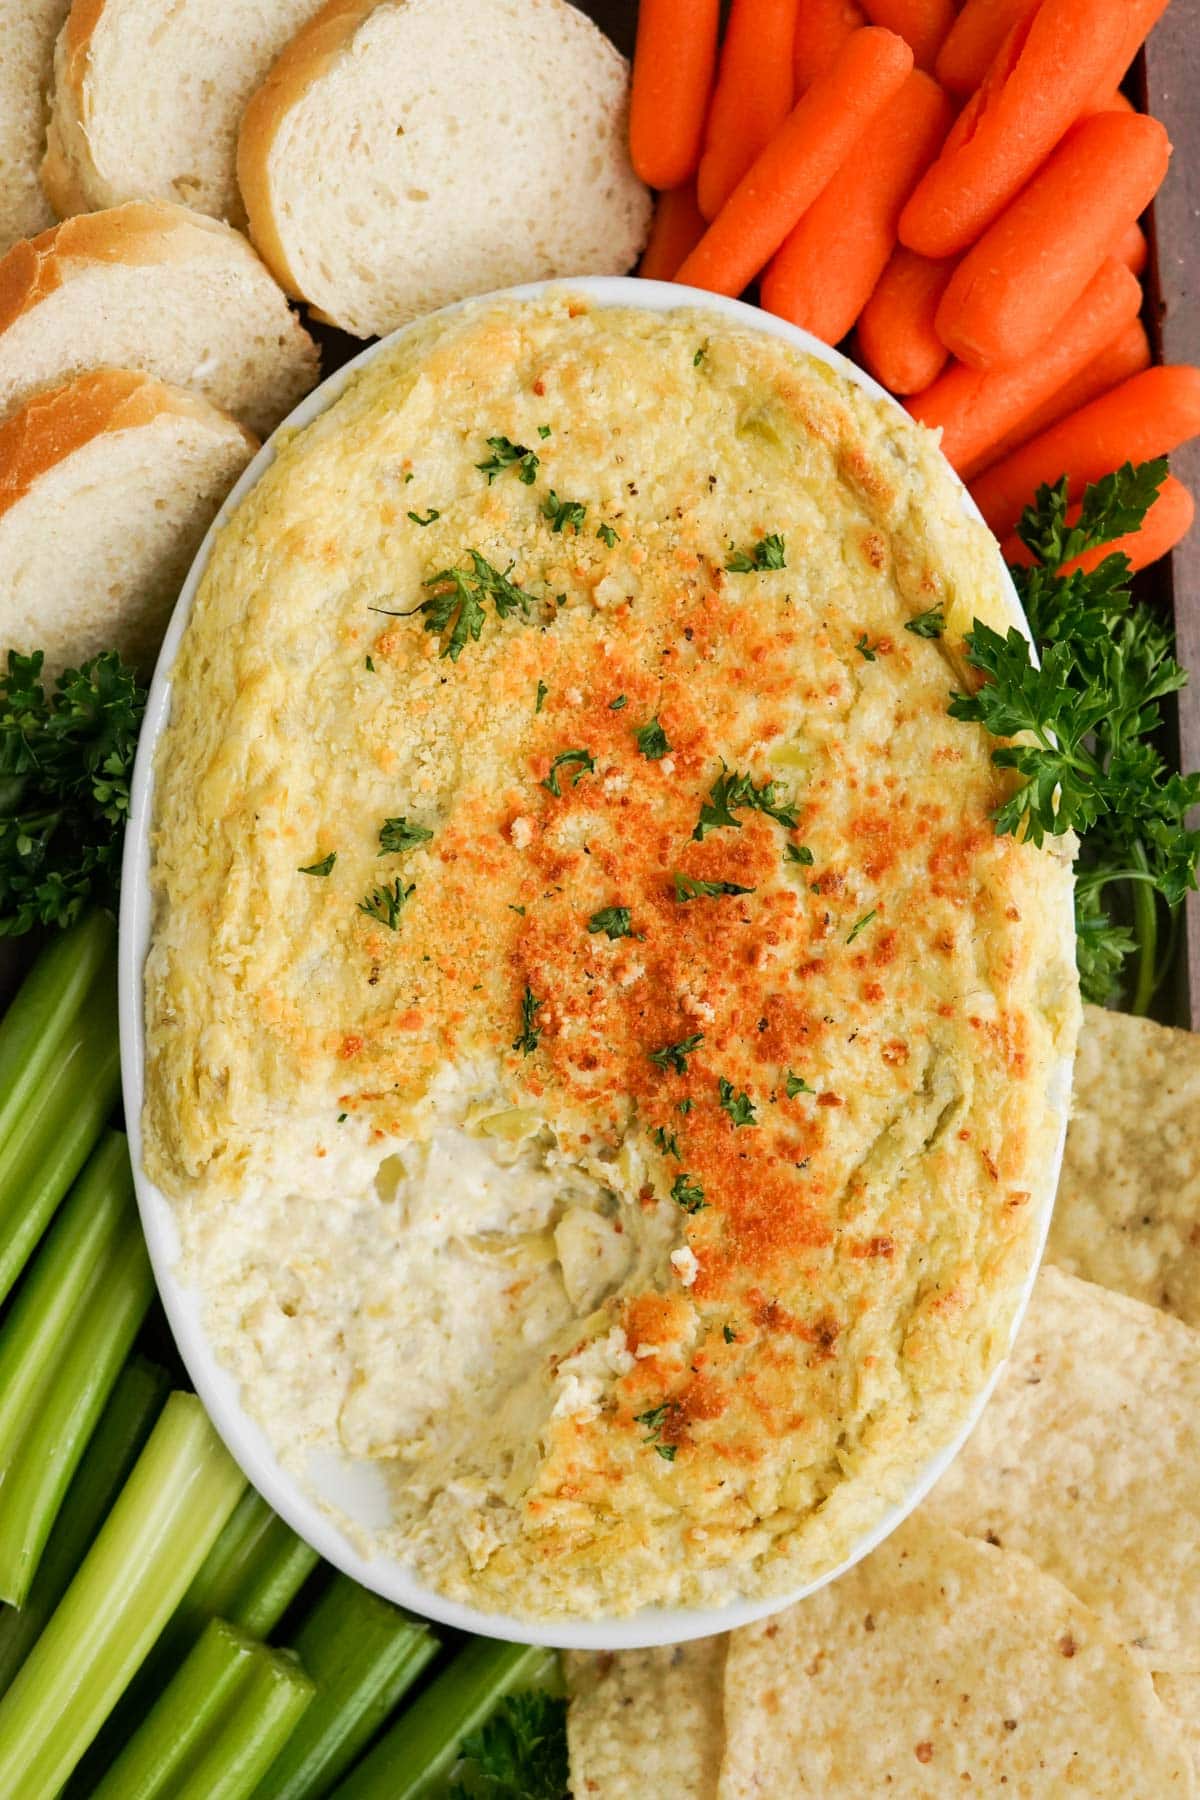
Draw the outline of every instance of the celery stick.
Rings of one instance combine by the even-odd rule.
[[[136,1213],[126,1139],[110,1132],[95,1152],[49,1236],[0,1333],[0,1599],[22,1605],[58,1508],[151,1300],[155,1288]]]
[[[92,1791],[90,1800],[180,1800],[185,1795],[201,1800],[243,1800],[252,1793],[258,1777],[285,1743],[313,1696],[314,1686],[295,1656],[272,1651],[224,1621],[213,1618],[143,1724]]]
[[[139,1357],[127,1364],[120,1375],[62,1505],[23,1606],[0,1608],[0,1696],[7,1689],[71,1580],[148,1437],[170,1383],[165,1370]]]
[[[244,1482],[194,1395],[176,1392],[169,1396],[158,1423],[98,1537],[19,1674],[0,1701],[0,1795],[51,1796],[62,1786],[189,1584],[241,1494]]]
[[[552,1676],[558,1664],[554,1653],[539,1647],[513,1645],[486,1639],[472,1639],[421,1696],[401,1714],[400,1719],[335,1791],[335,1800],[420,1800],[443,1792],[449,1774],[458,1758],[461,1739],[483,1723],[500,1700],[514,1689],[541,1685]]]
[[[66,931],[57,934],[36,959],[0,1021],[0,1146],[4,1143],[59,1058],[85,997],[103,972],[109,986],[115,988],[115,923],[110,916],[97,910]]]
[[[55,1057],[0,1145],[0,1301],[8,1293],[53,1214],[88,1157],[118,1099],[120,1088],[115,982],[106,963],[58,1044]]]
[[[254,1800],[319,1800],[356,1759],[407,1690],[436,1654],[439,1643],[425,1624],[410,1619],[383,1599],[339,1574],[317,1602],[292,1640],[292,1646],[316,1684],[316,1699],[257,1790]]]

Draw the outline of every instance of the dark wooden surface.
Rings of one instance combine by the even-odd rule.
[[[1175,149],[1169,175],[1155,203],[1152,228],[1151,321],[1163,361],[1200,363],[1200,0],[1174,0],[1147,43],[1141,76],[1144,105],[1166,124]],[[1193,673],[1193,683],[1178,697],[1179,758],[1184,769],[1200,769],[1200,529],[1198,525],[1162,569],[1161,600],[1173,610],[1180,662]],[[1176,1001],[1178,1022],[1200,1029],[1200,896],[1192,895],[1187,903],[1185,942]],[[1195,494],[1200,495],[1200,439],[1179,449],[1172,459],[1175,472]]]

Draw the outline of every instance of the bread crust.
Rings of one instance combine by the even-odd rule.
[[[301,29],[278,57],[261,86],[250,99],[242,119],[237,146],[237,180],[246,210],[252,242],[282,288],[295,299],[303,298],[276,224],[271,202],[270,163],[275,135],[282,121],[329,68],[379,0],[331,0]],[[92,4],[103,4],[103,0],[88,0]]]
[[[103,15],[106,0],[74,0],[55,49],[53,94],[47,131],[46,148],[40,172],[42,186],[51,205],[61,218],[87,211],[93,203],[84,184],[87,171],[96,182],[101,179],[90,154],[86,129],[85,83],[90,59],[92,37]]]
[[[252,454],[258,442],[250,432],[201,397],[142,373],[117,368],[89,372],[31,398],[0,424],[0,518],[28,494],[43,475],[103,433],[141,428],[167,416],[192,418],[219,432],[238,431]]]

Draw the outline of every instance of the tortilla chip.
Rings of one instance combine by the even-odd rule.
[[[717,1800],[868,1800],[946,1800],[966,1794],[1159,1800],[1194,1795],[1195,1786],[1183,1736],[1156,1696],[1150,1676],[1089,1610],[1026,1559],[941,1528],[918,1514],[848,1574],[775,1618],[732,1633],[726,1671],[726,1751]]]
[[[1169,1029],[1146,1020],[1087,1007],[1076,1067],[1073,1115],[1047,1253],[1050,1261],[1071,1273],[1172,1312],[1200,1328],[1200,1035]]]
[[[715,1800],[723,1742],[722,1688],[727,1639],[722,1636],[661,1648],[611,1653],[570,1653],[566,1659],[571,1790],[576,1800]]]
[[[1180,1727],[1190,1753],[1198,1788],[1200,1788],[1200,1676],[1192,1674],[1164,1674],[1154,1675],[1154,1684],[1160,1700]]]
[[[1163,1312],[1045,1267],[1006,1370],[977,1430],[924,1505],[942,1523],[1025,1554],[1061,1580],[1154,1670],[1200,1672],[1200,1334]]]

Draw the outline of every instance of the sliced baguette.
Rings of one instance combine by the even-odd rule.
[[[245,217],[236,185],[235,156],[238,125],[244,106],[289,38],[318,10],[315,0],[74,0],[55,49],[53,99],[41,182],[59,216],[117,205],[131,199],[165,198],[241,225]]]
[[[0,262],[0,417],[39,389],[96,366],[138,369],[199,392],[261,436],[267,434],[317,381],[319,353],[263,264],[238,232],[212,219],[163,202],[134,202],[119,208],[73,217],[31,241],[17,243]]]
[[[247,108],[239,138],[238,173],[255,243],[285,289],[309,302],[321,317],[361,337],[385,333],[413,317],[464,296],[538,278],[626,271],[634,262],[648,231],[650,197],[632,170],[627,151],[627,63],[586,16],[563,0],[332,0],[288,46]]]
[[[42,648],[48,675],[113,646],[137,668],[148,673],[186,570],[217,508],[257,446],[251,434],[201,398],[139,372],[102,369],[35,396],[0,424],[0,647],[27,651]]]
[[[45,148],[47,103],[51,83],[55,40],[68,11],[69,0],[0,0],[0,255],[17,239],[42,231],[55,217],[39,181],[39,169]]]

